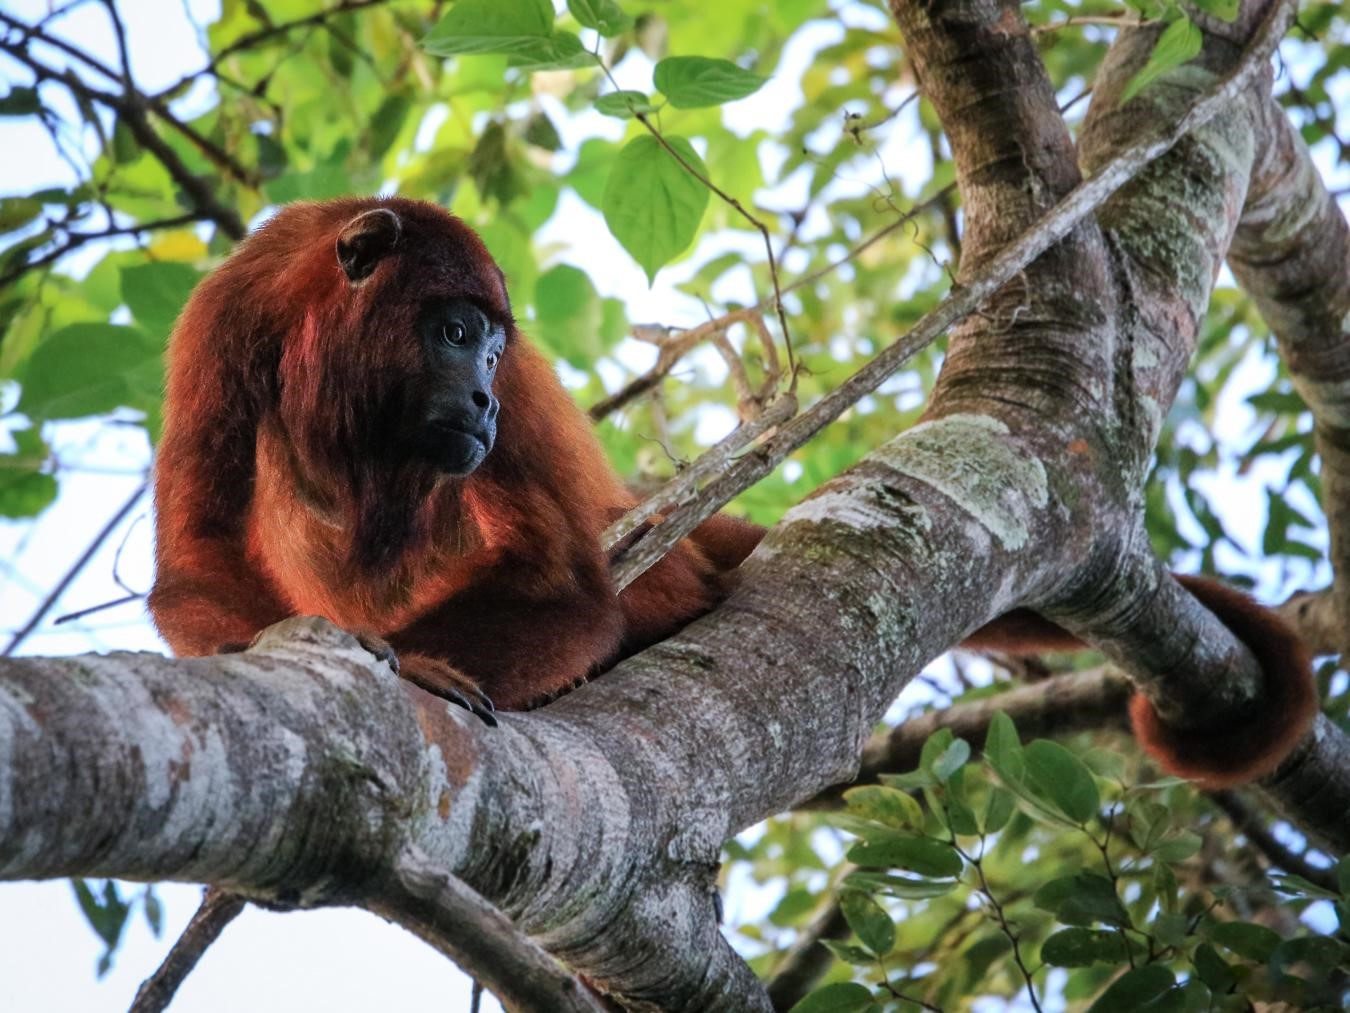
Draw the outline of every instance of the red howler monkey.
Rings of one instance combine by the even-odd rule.
[[[177,654],[202,655],[243,645],[269,624],[295,614],[317,614],[393,647],[404,676],[491,719],[492,703],[516,710],[543,702],[709,611],[727,593],[729,575],[759,542],[763,529],[728,517],[714,517],[617,597],[598,536],[634,499],[611,469],[585,417],[562,388],[551,367],[516,331],[504,277],[473,230],[434,205],[400,198],[348,199],[285,206],[194,291],[172,336],[163,436],[156,473],[157,577],[149,602],[157,627]],[[1193,578],[1185,583],[1257,652],[1286,716],[1203,740],[1174,741],[1145,701],[1132,709],[1141,741],[1170,768],[1218,784],[1249,778],[1272,768],[1304,728],[1316,702],[1299,642],[1268,612],[1237,593]],[[972,646],[1024,646],[1028,629],[1040,647],[1078,645],[1053,625],[1021,611],[976,633]]]

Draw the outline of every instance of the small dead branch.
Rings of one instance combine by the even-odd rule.
[[[246,903],[243,898],[214,887],[206,889],[201,905],[158,969],[143,982],[129,1008],[129,1013],[159,1013],[170,1005],[182,983],[195,967],[204,953],[215,941],[227,925],[241,913]]]

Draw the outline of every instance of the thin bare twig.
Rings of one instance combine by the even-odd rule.
[[[651,390],[661,381],[687,352],[712,334],[742,320],[761,320],[760,314],[771,307],[768,300],[762,300],[752,306],[735,310],[683,332],[678,340],[668,346],[660,345],[662,351],[654,365],[613,394],[597,402],[587,411],[593,421],[599,421]],[[955,184],[949,184],[862,240],[842,255],[785,286],[781,291],[786,294],[813,284],[851,261],[922,213],[937,206],[956,189]],[[776,353],[767,351],[772,345],[771,338],[766,342],[766,356],[771,354],[773,371],[778,372]]]
[[[213,887],[206,890],[201,905],[156,971],[141,984],[127,1013],[159,1013],[170,1005],[182,983],[195,967],[204,953],[217,939],[225,927],[241,913],[246,903],[241,897]]]
[[[587,411],[592,421],[598,422],[655,387],[687,352],[714,334],[721,332],[735,323],[750,319],[759,312],[759,306],[736,310],[666,338],[653,338],[649,336],[652,332],[666,333],[666,329],[655,325],[639,325],[633,329],[633,334],[641,340],[648,340],[659,348],[657,362],[648,370],[632,380],[617,392],[602,399]]]
[[[244,225],[237,212],[221,203],[204,180],[193,173],[178,155],[151,126],[146,115],[146,107],[123,96],[104,91],[87,83],[72,71],[60,71],[34,58],[24,46],[3,42],[0,49],[30,69],[39,81],[49,81],[61,84],[79,96],[114,109],[134,138],[162,164],[172,179],[190,198],[203,217],[210,219],[232,240],[242,239],[245,233]]]
[[[913,328],[816,403],[726,468],[696,499],[671,511],[640,538],[619,565],[625,578],[630,582],[734,497],[767,475],[790,454],[867,394],[871,393],[916,353],[967,316],[1050,247],[1061,240],[1146,166],[1167,152],[1185,135],[1210,120],[1264,68],[1291,21],[1294,5],[1286,1],[1275,4],[1239,62],[1170,126],[1157,125],[1153,134],[1117,152],[1092,178],[1082,181],[1036,223],[992,257],[965,285],[955,285],[949,295],[919,320]],[[652,514],[644,504],[637,507],[635,528]],[[647,565],[637,570],[634,561],[640,558]]]
[[[148,482],[142,482],[133,493],[115,513],[42,601],[29,619],[12,637],[0,656],[11,657],[17,649],[40,624],[47,614],[104,543],[131,512],[148,489]]]
[[[1076,15],[1049,23],[1031,26],[1032,34],[1047,34],[1071,27],[1095,25],[1116,28],[1130,28],[1141,27],[1149,22],[1142,19],[1125,13],[1115,15]]]
[[[36,258],[22,262],[4,273],[0,273],[0,288],[4,287],[30,271],[51,264],[89,242],[145,232],[190,225],[204,220],[204,216],[196,211],[178,216],[125,226],[112,227],[94,232],[67,232],[66,241],[59,246]]]
[[[130,110],[148,110],[187,139],[212,161],[216,166],[247,185],[257,185],[256,174],[249,171],[220,146],[180,118],[158,96],[148,96],[134,87],[127,62],[125,32],[112,0],[103,0],[114,21],[122,57],[123,72],[119,73],[78,47],[43,30],[41,25],[30,25],[0,11],[0,24],[5,24],[19,31],[25,41],[35,40],[61,51],[112,82],[121,86],[121,97],[96,89],[72,73],[59,79],[74,90],[71,79],[84,85],[80,93],[113,109],[125,118]]]

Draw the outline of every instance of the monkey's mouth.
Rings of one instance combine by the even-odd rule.
[[[465,476],[476,470],[492,449],[495,434],[483,429],[466,430],[447,422],[440,422],[429,427],[424,439],[424,450],[437,470],[456,476]]]

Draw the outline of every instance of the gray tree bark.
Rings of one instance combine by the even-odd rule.
[[[598,1009],[555,956],[636,1010],[767,1010],[767,995],[717,931],[713,886],[721,844],[729,835],[852,777],[874,722],[921,666],[988,620],[1018,605],[1033,605],[1106,649],[1178,727],[1204,729],[1261,706],[1261,675],[1249,651],[1161,570],[1141,532],[1142,486],[1157,430],[1185,370],[1214,275],[1241,225],[1249,264],[1275,239],[1260,210],[1306,173],[1270,169],[1285,124],[1270,104],[1266,55],[1291,15],[1284,3],[1248,2],[1236,26],[1214,25],[1201,57],[1122,107],[1119,90],[1147,56],[1157,29],[1125,31],[1100,73],[1084,137],[1074,146],[1016,3],[981,0],[892,4],[921,81],[950,136],[967,215],[958,293],[1020,272],[952,331],[946,363],[925,418],[790,511],[747,564],[740,589],[716,612],[539,712],[503,715],[496,730],[398,681],[348,636],[319,620],[288,620],[243,655],[177,661],[148,655],[8,660],[0,668],[0,877],[87,876],[206,881],[273,904],[357,904],[407,926],[483,980],[511,1009]],[[1343,848],[1350,842],[1350,757],[1344,737],[1323,721],[1264,787],[1306,831]],[[1076,226],[1034,263],[1007,265],[1000,253],[1079,198],[1081,177],[1123,172],[1113,158],[1143,144],[1153,158],[1175,139],[1166,132],[1205,93],[1222,110],[1156,160],[1094,215],[1057,219]],[[1336,426],[1338,397],[1303,387],[1312,407]]]

